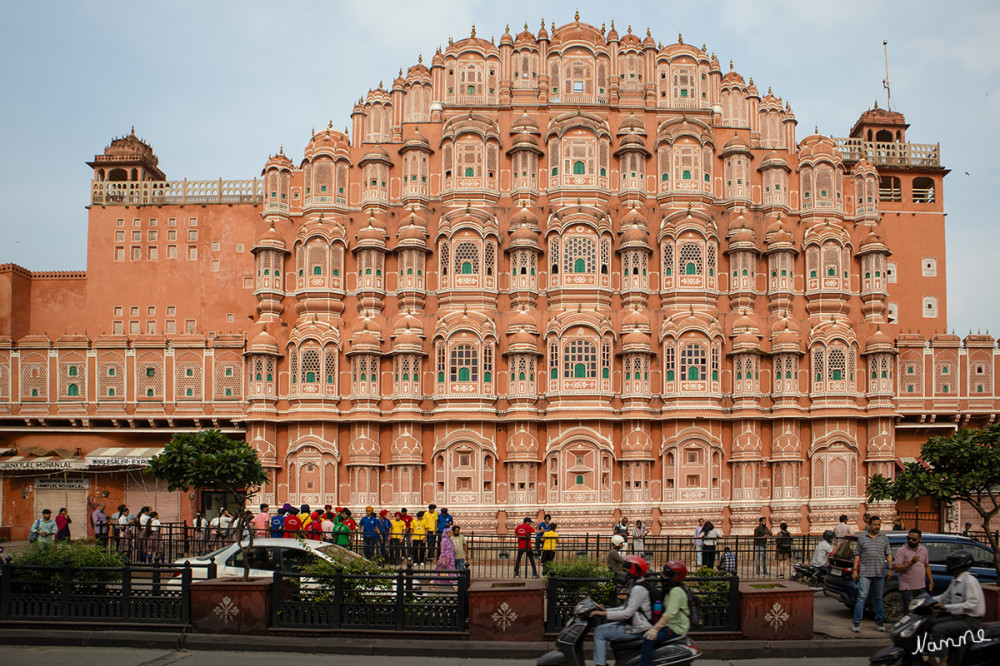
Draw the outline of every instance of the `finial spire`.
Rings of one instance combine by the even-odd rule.
[[[419,54],[418,55],[418,64],[422,64],[422,53],[421,53]]]
[[[680,31],[678,34],[678,43],[680,44],[684,44],[682,34]]]
[[[509,34],[510,32],[510,28],[509,23],[507,23],[505,29],[505,34]]]
[[[731,58],[729,62],[730,69],[732,72],[733,68],[733,61]]]
[[[580,17],[579,9],[577,9],[575,13],[575,21],[579,23]]]
[[[476,36],[476,28],[475,24],[472,24],[471,33],[471,37],[475,38],[474,37]]]
[[[632,32],[632,27],[630,23],[627,30],[628,34],[631,34]]]

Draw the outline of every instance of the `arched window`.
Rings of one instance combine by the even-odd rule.
[[[572,236],[566,239],[564,250],[564,273],[596,273],[596,244],[592,238],[585,236]]]
[[[573,339],[566,343],[563,358],[563,378],[580,378],[597,379],[597,347],[593,342],[583,339]]]
[[[703,275],[703,258],[702,249],[698,244],[692,243],[685,243],[680,248],[679,258],[680,260],[680,266],[684,274],[689,275]]]
[[[586,172],[586,166],[584,162],[578,160],[573,163],[573,173],[576,175],[584,175]]]
[[[74,383],[69,385],[67,388],[67,396],[79,396],[79,388],[77,384]]]
[[[77,366],[70,366],[68,370],[68,372],[69,376],[74,377],[78,376],[78,370]]]
[[[681,347],[680,354],[680,367],[682,380],[692,381],[707,380],[707,355],[705,347],[701,344],[695,343],[687,343]]]
[[[478,246],[474,243],[470,241],[457,243],[455,254],[455,273],[460,274],[471,274],[479,272],[479,255]]]
[[[459,344],[452,347],[450,358],[450,381],[455,382],[477,382],[479,373],[478,362],[478,353],[476,347],[470,344]]]

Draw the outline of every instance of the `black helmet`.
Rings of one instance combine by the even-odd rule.
[[[946,572],[950,575],[954,576],[970,568],[973,563],[973,556],[969,551],[963,550],[957,550],[948,555],[946,562]]]
[[[828,541],[832,541],[834,539],[835,535],[834,531],[830,530],[825,530],[822,535],[824,540]]]

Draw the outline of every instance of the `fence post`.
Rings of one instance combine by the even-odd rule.
[[[125,561],[123,569],[122,580],[121,607],[121,616],[122,620],[131,619],[132,615],[131,610],[131,598],[132,594],[131,586],[132,574],[130,562]]]
[[[283,595],[283,577],[281,571],[277,570],[273,572],[272,607],[272,627],[281,627],[282,612],[281,605]]]
[[[190,608],[192,577],[192,570],[189,562],[185,562],[181,580],[181,620],[186,625],[190,623]]]
[[[10,613],[12,586],[13,568],[10,563],[11,559],[9,556],[5,562],[0,563],[0,620],[4,620],[9,619]]]
[[[343,569],[338,569],[335,575],[335,586],[333,604],[331,611],[331,628],[336,629],[340,629],[341,619],[341,614],[344,592],[344,586]]]
[[[214,555],[210,560],[207,570],[207,579],[215,579],[217,576],[217,566]]]
[[[471,574],[468,568],[460,571],[458,585],[458,610],[455,627],[456,631],[465,631],[469,613],[469,596],[470,578]]]
[[[65,619],[69,619],[70,613],[70,598],[72,590],[72,571],[69,558],[64,561],[63,572],[63,582],[61,606],[61,616]]]
[[[401,570],[396,573],[396,588],[395,611],[396,629],[400,631],[404,630],[405,620],[404,572]],[[409,573],[412,575],[412,571]]]
[[[740,606],[739,591],[739,577],[735,576],[730,580],[728,600],[728,608],[727,631],[739,631],[739,610]]]
[[[550,576],[546,578],[546,591],[545,618],[544,623],[546,632],[550,633],[558,630],[558,623],[556,619],[558,615],[557,610],[557,578]]]

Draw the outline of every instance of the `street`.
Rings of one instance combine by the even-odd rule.
[[[535,659],[494,659],[375,656],[271,653],[224,651],[176,651],[116,648],[38,647],[20,647],[0,646],[0,662],[7,666],[76,666],[96,664],[103,666],[161,666],[176,665],[193,666],[203,664],[214,666],[227,666],[268,665],[292,661],[298,666],[383,666],[388,664],[398,666],[531,666],[535,663]],[[866,657],[846,658],[715,660],[702,659],[697,661],[697,666],[862,666],[868,663]]]

